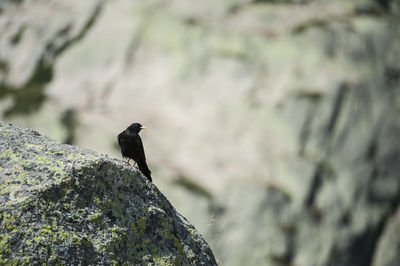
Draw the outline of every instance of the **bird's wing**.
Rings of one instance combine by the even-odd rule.
[[[129,131],[124,131],[118,136],[118,140],[121,147],[124,147],[127,151],[128,152],[132,152],[133,155],[134,153],[134,160],[141,160],[146,161],[146,159],[144,151],[143,144],[140,137],[137,133],[133,133]]]
[[[130,157],[129,155],[131,148],[132,144],[130,143],[132,142],[131,139],[132,138],[129,133],[127,130],[124,131],[118,135],[118,143],[121,149],[121,153],[123,156],[124,157]]]
[[[118,135],[118,142],[121,147],[124,146],[126,146],[129,142],[129,136],[126,131],[124,131]]]
[[[139,158],[143,158],[145,162],[146,160],[146,159],[142,142],[141,138],[138,134],[134,134],[133,138],[130,140],[135,142],[135,147],[137,147],[136,153],[137,151]]]

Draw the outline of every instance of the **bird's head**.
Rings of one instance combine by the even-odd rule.
[[[146,129],[147,128],[143,126],[139,123],[134,123],[130,125],[130,126],[126,129],[135,133],[139,133],[142,129]]]

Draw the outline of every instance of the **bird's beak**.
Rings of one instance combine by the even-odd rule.
[[[141,125],[140,129],[146,129],[146,127],[142,126]]]

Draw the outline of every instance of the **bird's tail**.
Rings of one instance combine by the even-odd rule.
[[[152,182],[151,173],[151,172],[146,163],[146,161],[142,161],[144,162],[139,162],[137,163],[140,171],[147,177],[150,182]]]

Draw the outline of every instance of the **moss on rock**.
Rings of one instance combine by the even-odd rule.
[[[118,160],[73,146],[60,144],[33,131],[0,122],[0,264],[40,264],[38,263],[85,265],[110,264],[149,265],[217,265],[213,255],[208,245],[194,228],[185,218],[179,215],[157,188],[132,167]]]

